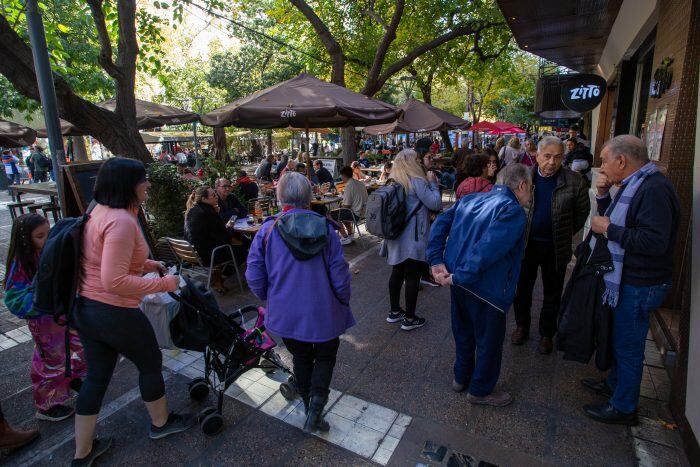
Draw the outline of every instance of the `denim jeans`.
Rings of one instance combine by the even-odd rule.
[[[505,335],[506,315],[466,290],[453,286],[451,290],[451,302],[452,330],[455,341],[456,353],[454,368],[454,378],[457,383],[467,385],[469,394],[480,397],[486,396],[493,392],[500,375],[503,342]]]
[[[645,342],[649,327],[650,314],[662,304],[671,287],[670,282],[653,286],[643,286],[621,285],[618,304],[614,309],[613,335],[614,361],[607,381],[614,393],[609,403],[616,409],[624,413],[631,413],[636,410],[639,402],[640,387],[643,371],[643,364],[645,349]]]

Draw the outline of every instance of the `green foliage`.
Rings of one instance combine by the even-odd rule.
[[[204,158],[203,167],[203,182],[213,188],[217,179],[221,178],[225,178],[232,181],[236,180],[238,171],[240,167],[237,159],[235,158],[228,160],[218,160],[213,157]]]
[[[150,164],[148,169],[151,186],[149,190],[149,197],[147,201],[147,210],[154,219],[150,227],[156,239],[165,236],[182,237],[184,228],[184,213],[188,196],[195,189],[199,182],[182,178],[178,173],[174,164],[155,162]]]
[[[83,0],[43,0],[39,4],[43,19],[52,70],[66,79],[76,93],[94,102],[112,97],[114,93],[114,85],[112,80],[98,63],[100,48],[97,32],[89,6]],[[157,74],[162,70],[163,64],[160,58],[162,54],[161,46],[163,39],[161,31],[167,24],[164,19],[149,13],[141,8],[137,12],[135,25],[139,42],[139,56],[137,62],[137,68],[140,73]],[[23,0],[0,0],[0,14],[5,16],[17,34],[29,44],[24,4]],[[38,103],[11,91],[7,100],[5,90],[10,84],[2,77],[0,84],[3,99],[0,103],[0,114],[7,115],[10,108],[27,112],[38,109]],[[119,20],[115,0],[105,0],[103,7],[106,27],[115,53],[118,49]]]
[[[211,86],[225,90],[229,101],[237,99],[253,92],[273,85],[293,77],[304,71],[304,66],[294,61],[295,57],[253,44],[246,44],[236,54],[228,51],[213,54],[210,60],[210,67],[206,75],[207,83]]]

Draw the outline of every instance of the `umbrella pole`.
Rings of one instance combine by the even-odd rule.
[[[306,146],[306,161],[305,161],[307,166],[306,169],[307,178],[310,180],[311,161],[310,156],[310,147],[309,132],[308,121],[305,126]]]

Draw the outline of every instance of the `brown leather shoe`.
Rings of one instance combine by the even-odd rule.
[[[0,425],[0,449],[17,449],[33,441],[39,436],[38,430],[21,431],[13,429],[5,420]]]
[[[508,393],[504,391],[493,391],[492,393],[486,396],[481,397],[470,394],[467,395],[467,399],[471,404],[478,405],[485,405],[497,407],[501,407],[506,406],[513,402],[512,396]]]
[[[539,353],[543,355],[547,355],[551,353],[553,350],[553,339],[548,337],[541,337],[539,342],[538,349]]]
[[[514,345],[523,345],[528,338],[528,334],[523,327],[518,326],[511,336],[511,343]]]

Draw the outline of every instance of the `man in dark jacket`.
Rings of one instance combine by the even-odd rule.
[[[539,323],[540,340],[538,349],[541,354],[549,354],[553,349],[553,340],[557,327],[557,320],[567,266],[572,256],[572,238],[584,225],[590,211],[590,203],[587,185],[579,175],[562,166],[564,155],[564,144],[558,137],[545,137],[538,143],[537,165],[532,168],[534,195],[530,203],[527,242],[519,281],[514,303],[515,316],[517,327],[510,338],[513,345],[521,345],[527,340],[530,330],[532,295],[538,272],[541,267],[544,296]]]
[[[650,314],[663,303],[671,287],[674,251],[679,218],[680,205],[678,196],[673,186],[648,159],[646,147],[642,140],[633,135],[620,135],[607,142],[601,153],[602,162],[599,177],[596,182],[598,215],[591,218],[591,230],[608,238],[607,246],[613,259],[614,270],[604,276],[606,289],[603,295],[603,301],[613,307],[613,335],[614,363],[606,381],[583,380],[582,384],[589,389],[610,398],[606,404],[584,406],[584,411],[590,417],[601,422],[628,425],[636,425],[646,337],[648,332]],[[620,187],[613,200],[609,192],[612,184]]]
[[[243,203],[247,203],[249,201],[258,197],[259,195],[259,188],[256,182],[250,179],[245,171],[242,170],[238,172],[238,177],[236,183],[240,190],[243,199]]]
[[[330,189],[334,188],[334,180],[332,175],[329,170],[324,167],[322,161],[317,160],[313,163],[318,183],[320,184],[329,183]]]
[[[275,160],[274,156],[270,155],[263,159],[258,167],[255,172],[255,175],[258,180],[265,181],[272,181],[272,174],[273,165]]]
[[[231,193],[231,181],[220,177],[215,183],[215,188],[217,196],[219,209],[219,215],[226,224],[234,216],[237,218],[243,218],[247,216],[248,212],[238,199],[235,194]]]

